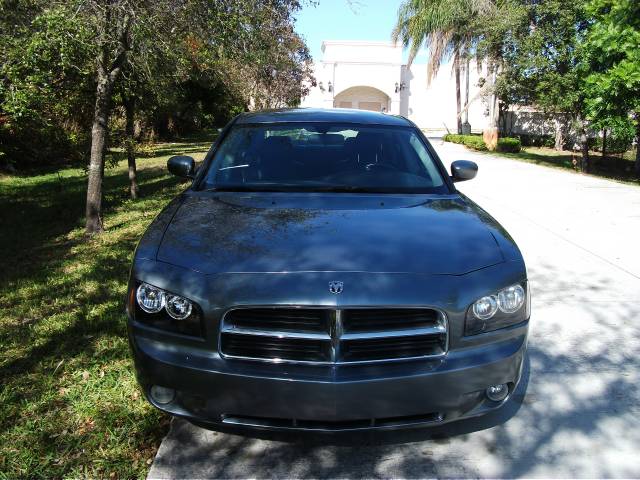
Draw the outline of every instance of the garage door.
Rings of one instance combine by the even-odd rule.
[[[360,109],[380,112],[382,109],[382,104],[379,102],[368,102],[362,101],[364,102],[359,102],[358,107]]]

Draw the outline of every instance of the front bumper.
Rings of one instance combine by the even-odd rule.
[[[229,425],[275,430],[297,430],[334,431],[396,428],[440,424],[487,413],[498,408],[508,400],[494,402],[487,399],[483,393],[489,385],[507,383],[511,395],[520,380],[526,350],[528,321],[511,328],[484,334],[486,342],[452,350],[442,359],[399,362],[390,364],[325,366],[319,367],[226,360],[214,351],[203,357],[198,349],[177,348],[147,334],[141,335],[131,328],[129,332],[138,380],[150,402],[163,411],[212,428]],[[175,399],[167,404],[158,404],[150,394],[152,384],[175,389]]]

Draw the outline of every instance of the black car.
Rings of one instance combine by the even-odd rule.
[[[428,140],[414,124],[401,117],[363,111],[290,109],[239,115],[221,132],[198,170],[190,157],[172,157],[167,164],[171,173],[192,179],[191,186],[168,205],[152,223],[137,247],[130,276],[128,302],[129,336],[139,382],[149,401],[161,410],[211,428],[230,424],[262,428],[332,431],[434,425],[486,413],[502,406],[519,383],[526,351],[530,303],[525,264],[516,244],[494,219],[455,188],[454,182],[474,178],[478,168],[473,162],[455,161],[448,174]]]

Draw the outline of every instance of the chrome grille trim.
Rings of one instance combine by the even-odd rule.
[[[431,335],[435,335],[446,334],[446,328],[442,325],[431,327],[424,327],[412,329],[379,331],[369,332],[347,333],[342,334],[339,340],[368,339],[378,339],[410,336]]]
[[[448,354],[449,336],[448,319],[444,312],[433,307],[418,307],[414,306],[400,307],[355,307],[337,308],[333,306],[284,306],[244,306],[231,308],[224,313],[221,321],[218,342],[220,357],[227,359],[257,361],[271,363],[284,363],[318,365],[344,365],[367,364],[442,358]],[[223,351],[223,335],[255,336],[259,338],[282,339],[289,341],[327,342],[327,360],[300,360],[284,358],[271,358],[230,354]],[[325,332],[279,330],[239,327],[228,323],[227,319],[231,312],[252,309],[274,310],[276,312],[286,310],[321,310],[326,316],[328,321]],[[434,339],[440,339],[441,351],[417,356],[380,358],[360,360],[345,360],[342,351],[344,342],[398,340],[404,337],[427,337],[432,335]],[[412,312],[407,315],[416,315],[417,311],[423,310],[437,313],[437,319],[435,325],[407,328],[393,328],[385,330],[359,331],[344,331],[344,315],[357,310],[377,311],[379,315],[386,310],[391,312],[406,310]]]
[[[287,331],[278,331],[276,330],[272,331],[244,328],[232,327],[224,330],[224,332],[242,335],[264,336],[268,337],[281,338],[303,339],[326,340],[332,339],[328,333],[295,332]]]

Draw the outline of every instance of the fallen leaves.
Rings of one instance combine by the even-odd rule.
[[[92,431],[95,427],[95,422],[96,421],[89,417],[85,419],[79,427],[77,431],[78,435],[83,435]]]

